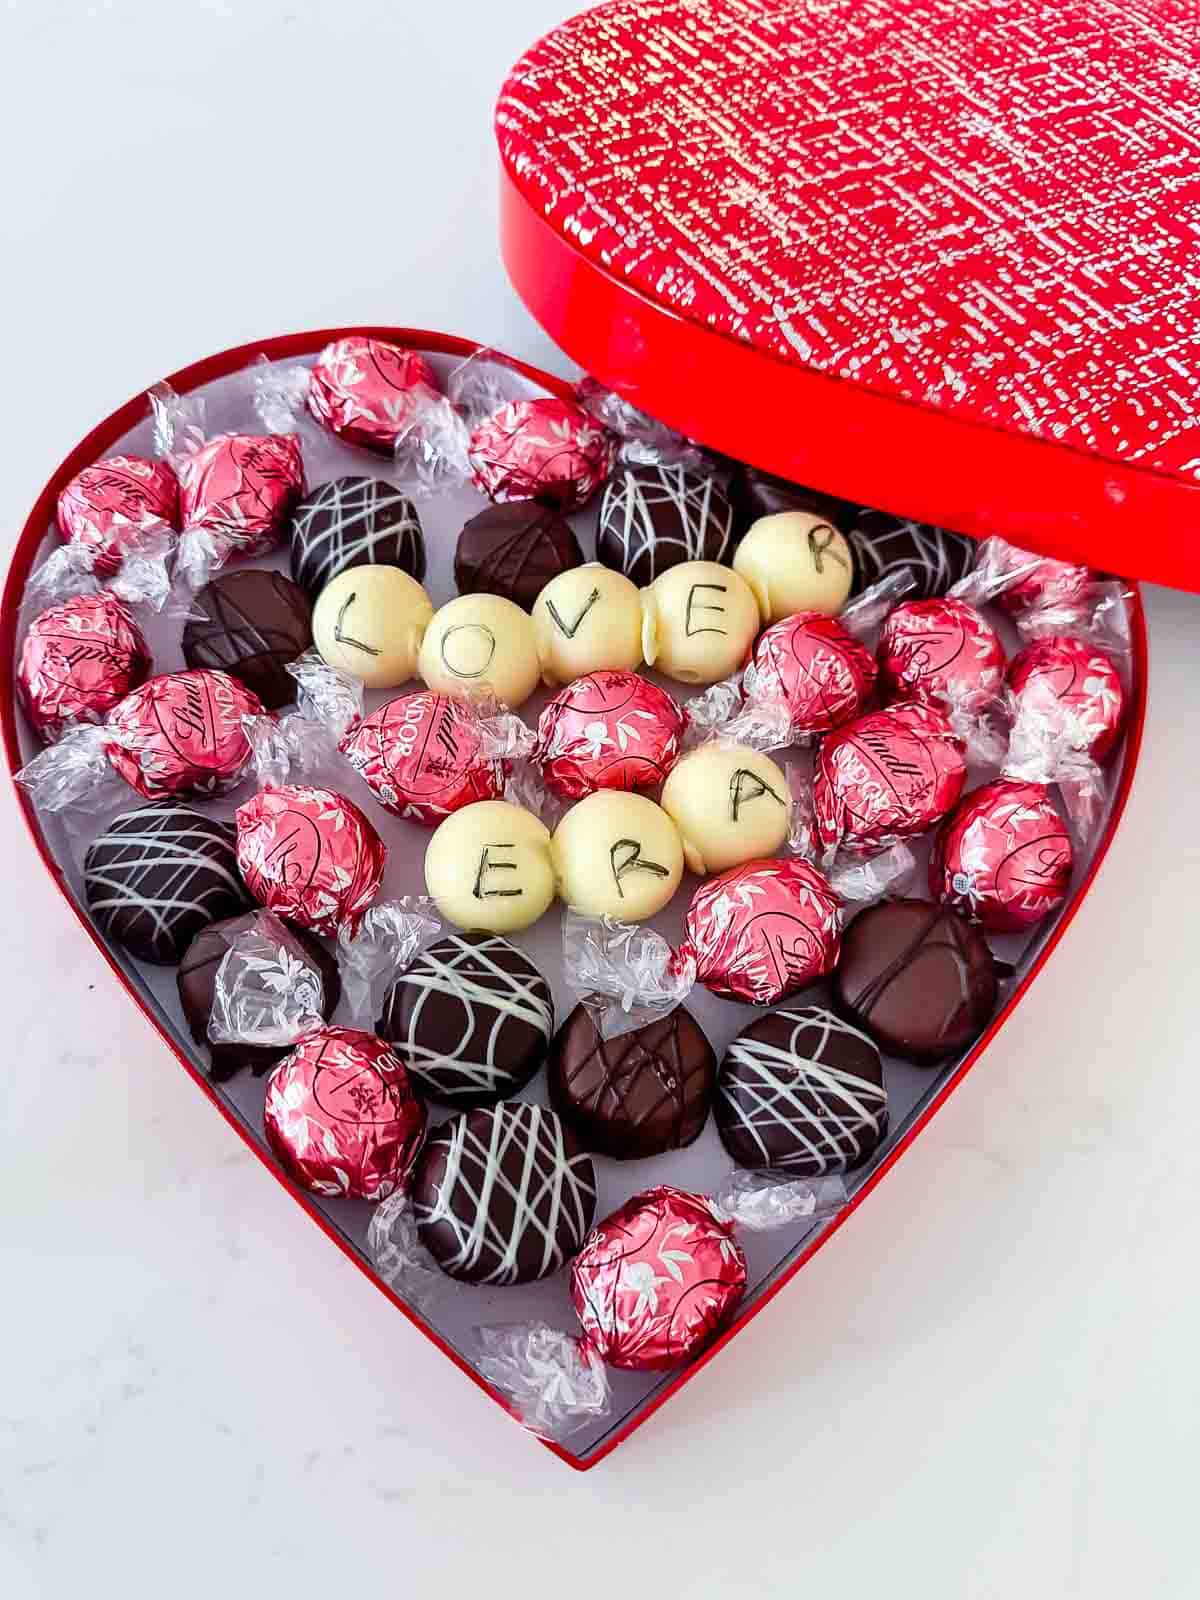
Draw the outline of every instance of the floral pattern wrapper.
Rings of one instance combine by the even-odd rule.
[[[344,929],[352,934],[379,890],[386,860],[386,848],[372,824],[348,798],[325,789],[294,785],[266,787],[239,807],[236,814],[238,864],[248,889],[261,905],[315,933],[334,936]]]
[[[627,790],[654,788],[664,781],[680,754],[687,719],[672,695],[636,673],[614,670],[593,672],[568,684],[546,705],[540,717],[534,758],[548,787],[565,799],[578,800],[601,788]]]
[[[421,417],[422,412],[440,399],[436,376],[423,355],[371,337],[351,336],[325,346],[311,372],[307,392],[307,405],[316,420],[346,442],[389,456],[393,454],[398,442]]]
[[[1055,635],[1033,641],[1015,657],[1009,668],[1008,681],[1019,709],[1034,692],[1030,686],[1039,682],[1049,686],[1067,723],[1073,747],[1087,752],[1095,761],[1105,760],[1117,743],[1124,720],[1125,694],[1120,675],[1110,657],[1087,640],[1069,635]]]
[[[139,793],[151,800],[186,795],[216,795],[237,784],[251,759],[251,749],[244,727],[244,718],[265,716],[263,708],[256,696],[228,673],[200,669],[155,676],[124,697],[111,713],[105,728],[111,736],[104,747],[108,760],[124,780]]]
[[[74,597],[38,616],[29,627],[18,662],[17,681],[21,702],[32,725],[46,741],[54,740],[71,724],[100,721],[130,691],[145,681],[153,663],[143,635],[123,605],[111,593],[102,592]]]
[[[307,1190],[324,1196],[383,1200],[405,1183],[422,1144],[426,1120],[424,1105],[414,1093],[403,1065],[387,1045],[369,1033],[343,1027],[324,1027],[305,1038],[276,1068],[268,1081],[263,1125],[270,1145],[291,1178]]]
[[[92,569],[98,577],[110,577],[119,570],[128,543],[160,530],[175,531],[179,525],[179,485],[170,464],[131,455],[118,455],[101,461],[77,474],[60,493],[57,504],[57,522],[64,539],[92,552]]]
[[[509,402],[476,426],[468,439],[468,457],[475,485],[495,502],[533,499],[567,513],[577,509],[591,499],[610,475],[614,459],[614,441],[580,406],[553,397]]]
[[[907,701],[859,719],[827,737],[818,753],[814,778],[813,797],[818,841],[826,857],[842,847],[852,851],[870,850],[927,831],[951,810],[961,795],[966,777],[965,745],[941,710]]]
[[[1044,785],[1001,778],[968,793],[938,831],[930,864],[930,886],[935,898],[967,914],[991,933],[1019,932],[1032,927],[1063,903],[1068,892],[1073,868],[1073,850],[1069,834]]]
[[[792,739],[825,733],[857,717],[876,683],[877,665],[869,650],[837,620],[814,612],[799,612],[767,628],[756,642],[746,688],[750,698],[782,697],[790,709]]]
[[[607,1364],[625,1370],[652,1371],[674,1368],[694,1356],[715,1334],[743,1297],[747,1279],[746,1259],[734,1236],[732,1222],[704,1198],[669,1186],[659,1186],[636,1195],[591,1230],[571,1267],[571,1298],[583,1332],[583,1345]]]
[[[1008,587],[1001,589],[995,596],[996,603],[1011,616],[1017,619],[1029,611],[1050,607],[1074,607],[1084,602],[1092,580],[1090,569],[1045,557]],[[1027,563],[1031,558],[1024,552],[1012,551],[1014,566]]]
[[[291,510],[306,490],[300,442],[296,434],[253,435],[227,434],[218,436],[177,460],[181,517],[185,534],[205,533],[217,541],[223,555],[256,556],[265,554],[284,542]]]
[[[391,700],[355,726],[339,746],[381,805],[397,816],[431,828],[466,804],[501,798],[505,783],[505,762],[490,755],[480,720],[463,702],[432,693],[420,692]]]
[[[1004,681],[1006,662],[1004,650],[993,628],[975,607],[953,596],[903,602],[888,614],[881,629],[877,653],[881,680],[889,698],[957,708],[984,704],[994,696]]]

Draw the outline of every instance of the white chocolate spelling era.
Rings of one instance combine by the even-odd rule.
[[[543,587],[533,606],[533,620],[543,680],[553,688],[598,670],[635,670],[642,664],[644,619],[641,594],[629,577],[593,562],[561,573]]]
[[[560,895],[570,908],[591,916],[608,915],[623,921],[638,922],[652,916],[670,901],[682,877],[683,853],[678,831],[663,809],[644,796],[624,791],[600,790],[578,802],[563,816],[554,833],[550,847]]]
[[[729,567],[711,562],[688,562],[675,566],[659,576],[643,593],[647,617],[646,660],[667,676],[685,683],[708,684],[726,678],[743,665],[760,626],[759,606],[747,582]]]
[[[662,790],[661,805],[679,828],[687,869],[700,875],[715,874],[742,863],[774,854],[788,837],[790,812],[790,793],[784,772],[771,758],[744,745],[705,744],[684,756],[672,770]]]
[[[740,543],[732,564],[753,590],[765,623],[775,622],[800,611],[813,611],[835,617],[846,603],[854,574],[850,547],[841,532],[819,516],[799,509],[768,515],[753,523]]]
[[[537,920],[550,906],[556,893],[549,831],[540,820],[522,808],[502,801],[482,801],[462,808],[444,820],[435,831],[425,853],[426,888],[444,917],[461,929],[506,933],[522,930]]]
[[[433,613],[433,604],[423,587],[398,567],[374,565],[349,568],[332,579],[321,592],[313,609],[312,630],[315,645],[325,663],[360,680],[369,688],[392,688],[409,681],[415,674],[422,640]]]
[[[539,683],[540,668],[533,627],[528,613],[507,598],[486,592],[461,595],[438,609],[427,629],[420,654],[419,671],[429,689],[448,696],[490,692],[504,705],[515,709],[527,700]]]

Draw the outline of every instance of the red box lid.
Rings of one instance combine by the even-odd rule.
[[[847,499],[1129,575],[1200,590],[1200,211],[1200,47],[1191,0],[1061,0],[820,0],[615,0],[568,22],[532,47],[500,92],[495,125],[502,158],[502,250],[515,287],[550,335],[585,369],[661,419],[725,453]]]

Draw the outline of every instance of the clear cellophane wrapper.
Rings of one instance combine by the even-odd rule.
[[[322,978],[295,934],[272,912],[261,910],[253,914],[250,924],[232,937],[217,969],[207,1034],[213,1044],[236,1044],[272,1048],[289,1046],[324,1026],[324,996]]]

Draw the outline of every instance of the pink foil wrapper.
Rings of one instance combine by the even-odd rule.
[[[935,898],[962,911],[991,932],[1019,932],[1035,925],[1066,900],[1073,868],[1073,848],[1067,830],[1044,785],[1000,779],[969,792],[943,824],[936,837],[930,868],[930,885]]]
[[[431,693],[419,692],[391,700],[355,726],[341,743],[341,750],[383,806],[397,816],[431,828],[466,804],[502,797],[505,781],[504,763],[485,755],[479,721],[460,701]]]
[[[399,438],[408,431],[439,392],[434,371],[423,355],[371,337],[351,336],[325,346],[312,370],[307,394],[309,410],[320,423],[346,442],[389,456],[394,453]]]
[[[571,1295],[586,1346],[606,1364],[627,1370],[651,1371],[675,1368],[694,1356],[717,1332],[741,1300],[747,1283],[747,1263],[729,1222],[705,1198],[668,1186],[659,1186],[636,1195],[591,1230],[571,1267]]]
[[[1020,706],[1024,693],[1035,681],[1049,685],[1070,726],[1073,746],[1100,762],[1110,754],[1120,735],[1125,713],[1125,693],[1119,673],[1110,658],[1096,646],[1072,635],[1053,635],[1034,641],[1019,653],[1010,664],[1008,682]]]
[[[780,697],[790,706],[792,738],[828,732],[859,715],[876,682],[877,668],[872,654],[835,619],[813,612],[799,612],[765,629],[754,646],[752,697]]]
[[[871,849],[927,831],[951,810],[961,795],[966,776],[965,746],[942,711],[907,701],[859,719],[825,738],[819,750],[814,777],[813,797],[818,839],[823,851]]]
[[[106,723],[116,738],[105,746],[109,762],[127,783],[146,798],[152,800],[185,795],[215,795],[237,784],[250,760],[251,750],[243,725],[244,717],[266,715],[257,697],[231,676],[220,671],[194,670],[153,677],[119,701]]]
[[[545,707],[538,721],[538,742],[533,756],[549,788],[566,799],[580,799],[600,789],[635,790],[660,786],[679,757],[686,721],[683,711],[669,693],[634,672],[596,671],[566,685]]]
[[[1028,611],[1048,607],[1072,607],[1083,604],[1092,580],[1090,569],[1044,557],[1028,572],[1009,587],[1001,590],[994,596],[995,602],[1012,617],[1019,617]],[[1027,553],[1014,549],[1011,553],[1013,566],[1024,564],[1031,559]]]
[[[100,721],[124,696],[146,680],[153,662],[141,630],[113,594],[102,591],[71,598],[38,616],[29,627],[19,658],[17,679],[21,702],[32,725],[45,740],[54,740],[72,724]]]
[[[386,848],[372,824],[348,798],[325,789],[295,785],[266,787],[241,805],[236,812],[238,864],[248,889],[257,901],[280,916],[316,933],[335,937],[343,927],[351,934],[378,893],[386,860]]]
[[[264,1128],[272,1149],[292,1179],[309,1191],[326,1196],[382,1200],[404,1185],[419,1151],[425,1131],[426,1113],[399,1059],[385,1043],[367,1032],[329,1025],[307,1036],[276,1068],[268,1081],[264,1111]]]
[[[128,542],[163,529],[174,530],[179,526],[179,485],[170,464],[131,455],[109,457],[80,472],[61,491],[57,504],[57,522],[64,539],[93,552],[93,570],[98,577],[110,577],[119,570]]]
[[[877,654],[881,680],[890,699],[912,699],[927,704],[954,706],[981,703],[995,695],[1004,680],[1006,661],[1004,650],[993,628],[976,608],[952,596],[903,602],[886,617],[880,633]]]
[[[772,858],[746,863],[704,882],[694,895],[686,919],[686,936],[675,957],[675,966],[694,960],[696,979],[718,997],[759,1005],[773,1005],[833,970],[840,948],[840,899],[823,875],[805,860]]]
[[[305,478],[300,443],[296,434],[250,435],[228,434],[217,436],[177,462],[181,519],[185,531],[202,531],[228,543],[231,552],[243,557],[267,554],[284,541],[292,508],[305,492]]]
[[[509,402],[475,428],[468,441],[468,457],[476,486],[496,502],[533,499],[567,513],[580,508],[599,490],[611,472],[615,452],[612,437],[577,405],[553,397]]]

